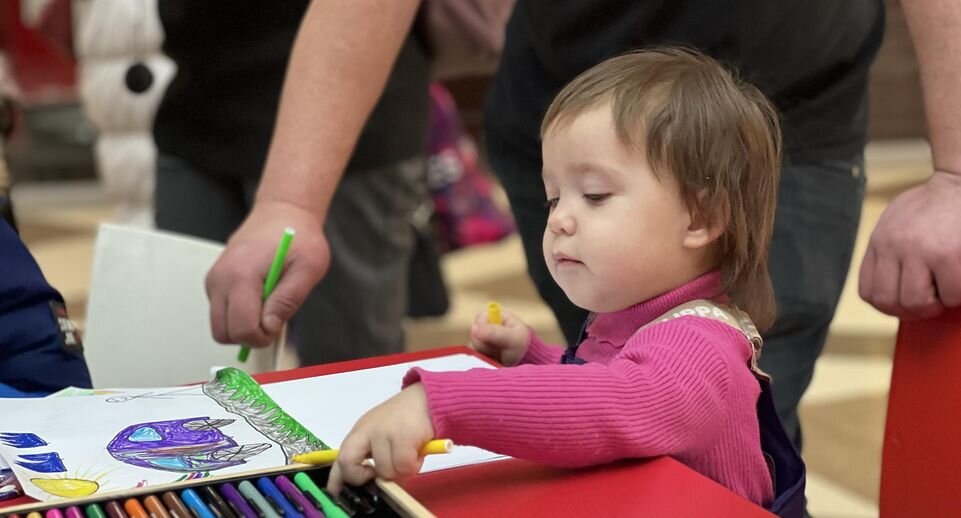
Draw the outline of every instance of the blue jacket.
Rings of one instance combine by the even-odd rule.
[[[0,219],[0,397],[15,397],[43,395],[68,386],[91,387],[91,380],[82,352],[80,337],[67,317],[62,296],[47,283],[37,264],[18,236],[5,220]]]

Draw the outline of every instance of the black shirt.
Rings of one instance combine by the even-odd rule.
[[[489,98],[486,113],[488,129],[506,141],[539,148],[539,124],[553,96],[579,73],[607,58],[629,50],[653,45],[670,44],[694,47],[738,71],[742,77],[760,88],[774,103],[782,115],[786,154],[800,160],[806,155],[848,159],[864,147],[867,128],[867,73],[883,37],[884,9],[882,0],[519,0],[509,23],[500,70]]]
[[[289,55],[302,17],[309,2],[302,0],[261,1],[251,0],[159,0],[159,13],[166,35],[163,50],[179,67],[159,107],[154,124],[154,135],[159,151],[185,160],[197,167],[220,175],[250,178],[259,176],[264,164],[272,133]],[[412,35],[407,38],[392,72],[385,91],[368,120],[347,169],[366,169],[386,165],[424,152],[428,112],[428,60],[418,39]]]

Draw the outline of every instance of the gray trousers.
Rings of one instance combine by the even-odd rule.
[[[815,363],[822,350],[850,265],[864,193],[863,154],[846,161],[822,160],[785,164],[782,169],[769,266],[778,306],[778,317],[773,327],[764,335],[765,343],[760,366],[772,376],[772,392],[778,414],[787,432],[799,448],[802,442],[796,407],[812,378]],[[577,339],[587,312],[573,305],[552,279],[543,259],[541,244],[548,213],[544,206],[544,190],[539,173],[541,169],[539,150],[533,145],[525,146],[522,139],[506,139],[488,130],[486,140],[489,160],[507,193],[526,254],[529,274],[541,296],[553,311],[569,344]]]
[[[296,344],[302,365],[308,365],[402,352],[404,344],[403,322],[407,307],[408,269],[415,242],[410,220],[415,210],[428,200],[423,157],[417,157],[377,169],[345,173],[332,202],[324,228],[331,250],[330,269],[324,278],[311,292],[291,323],[289,337]],[[240,224],[250,210],[258,179],[231,178],[200,170],[175,157],[161,154],[158,159],[155,199],[157,228],[224,242]]]

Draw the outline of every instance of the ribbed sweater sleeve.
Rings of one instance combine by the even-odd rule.
[[[704,446],[723,420],[730,367],[719,350],[719,338],[682,318],[641,330],[626,343],[621,353],[608,364],[590,363],[583,365],[528,365],[499,369],[475,369],[464,372],[432,372],[417,368],[411,370],[405,378],[405,385],[420,381],[425,388],[436,435],[504,454],[551,465],[577,467],[626,458],[688,453]]]
[[[532,329],[531,331],[527,351],[518,363],[518,365],[532,364],[533,365],[549,365],[559,363],[564,352],[564,348],[560,346],[550,345],[543,342]]]

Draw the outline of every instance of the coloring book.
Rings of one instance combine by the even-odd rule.
[[[212,380],[201,385],[150,389],[74,389],[37,399],[0,399],[0,457],[9,465],[26,494],[41,501],[72,498],[193,479],[277,467],[290,463],[294,455],[338,446],[359,416],[397,392],[404,372],[414,365],[433,370],[462,370],[490,365],[466,353],[412,362],[261,386],[240,369],[228,368],[218,371]],[[428,457],[424,471],[498,459],[498,455],[475,448],[456,448],[454,454]]]

